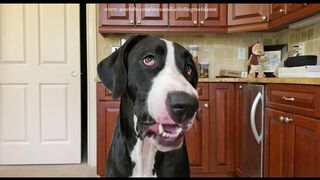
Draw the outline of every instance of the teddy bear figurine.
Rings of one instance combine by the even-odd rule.
[[[252,53],[249,58],[247,62],[248,65],[250,65],[250,70],[247,77],[250,78],[256,78],[256,72],[258,73],[257,78],[262,78],[266,77],[263,71],[263,68],[261,64],[266,61],[267,61],[267,58],[264,53],[264,47],[262,43],[258,42],[257,42],[252,45],[252,49],[251,51]]]

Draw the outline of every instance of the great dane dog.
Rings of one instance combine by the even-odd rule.
[[[188,130],[192,127],[198,108],[198,95],[196,89],[198,78],[197,71],[191,55],[183,46],[156,36],[146,35],[136,35],[130,37],[121,47],[99,63],[97,69],[99,77],[104,85],[112,92],[112,98],[115,99],[121,97],[120,109],[111,145],[107,162],[106,176],[111,177],[189,177],[190,173],[188,156],[184,136],[184,132]]]

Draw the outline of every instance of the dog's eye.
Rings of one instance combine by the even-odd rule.
[[[147,55],[143,60],[143,62],[145,65],[150,67],[154,65],[155,63],[154,56],[152,55]]]
[[[186,72],[188,76],[191,76],[192,74],[192,70],[193,72],[191,65],[187,65],[185,69]]]

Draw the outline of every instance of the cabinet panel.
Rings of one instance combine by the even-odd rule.
[[[271,84],[267,84],[267,101],[266,105],[271,108],[302,115],[306,115],[312,117],[320,117],[320,86],[313,86],[303,85],[305,86],[297,85],[287,85]]]
[[[211,83],[210,86],[210,130],[211,128],[210,135],[210,168],[211,172],[233,172],[234,168],[234,101],[234,83]]]
[[[168,4],[152,3],[145,3],[141,4],[136,4],[136,9],[141,11],[136,11],[136,25],[139,26],[168,26],[168,11],[161,11],[164,9],[168,9]]]
[[[289,167],[288,176],[291,177],[319,177],[320,175],[319,168],[320,170],[320,160],[319,156],[320,152],[320,120],[315,119],[297,115],[290,114],[288,116],[292,121],[286,124],[289,128],[288,134],[289,138],[288,155],[288,169]]]
[[[103,176],[105,175],[106,163],[108,156],[109,150],[111,143],[114,131],[117,118],[119,112],[120,102],[121,101],[99,101],[97,105],[97,137],[97,171],[98,175]]]
[[[209,98],[209,83],[198,83],[197,88],[196,86],[197,93],[198,91],[198,96],[199,100],[208,100]]]
[[[284,123],[279,120],[281,116],[285,116],[285,112],[278,111],[271,109],[267,108],[265,118],[265,151],[265,175],[271,177],[286,177],[288,171],[287,162],[287,158],[286,154],[288,153],[286,147],[288,146],[287,127]]]
[[[193,4],[185,3],[186,4],[180,3],[182,4],[169,4],[169,8],[173,9],[169,11],[169,26],[197,26],[197,11],[193,11],[191,10],[197,8],[197,4]]]
[[[227,13],[227,5],[225,4],[220,4],[207,3],[203,4],[199,4],[199,9],[202,10],[198,12],[199,18],[199,22],[200,26],[226,26],[227,24],[227,17],[226,19]]]
[[[209,146],[208,142],[209,138],[208,136],[209,132],[209,114],[208,101],[200,101],[199,104],[200,109],[196,119],[193,126],[185,135],[187,147],[189,158],[191,174],[196,173],[207,173],[209,170],[209,158],[208,160],[209,155],[208,146]]]
[[[111,4],[101,4],[99,5],[100,11],[100,25],[125,25],[129,26],[130,25],[134,25],[134,13],[133,8],[134,10],[134,4],[123,3],[115,4],[109,3]]]
[[[283,3],[273,3],[271,4],[270,5],[270,20],[272,20],[280,17],[285,15],[286,11],[286,5]]]
[[[269,4],[228,4],[228,25],[239,25],[257,23],[261,23],[267,21],[269,17]]]
[[[287,3],[286,6],[286,13],[288,14],[301,9],[305,7],[306,6],[308,5],[305,3]]]

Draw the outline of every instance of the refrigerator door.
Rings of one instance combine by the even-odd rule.
[[[264,110],[263,112],[264,106],[264,85],[252,85],[248,84],[243,86],[243,104],[242,134],[241,140],[242,144],[242,172],[244,177],[262,177],[263,173],[263,142]]]

